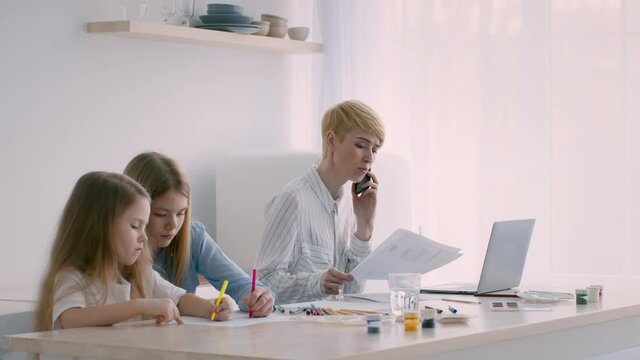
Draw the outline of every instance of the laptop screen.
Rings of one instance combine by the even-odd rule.
[[[492,229],[477,290],[479,294],[509,289],[517,287],[520,283],[528,251],[530,241],[533,229],[535,223],[535,219],[526,219],[522,220],[499,221],[494,223]]]

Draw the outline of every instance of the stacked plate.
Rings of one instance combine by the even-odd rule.
[[[202,22],[202,25],[195,26],[198,28],[246,34],[251,34],[259,31],[261,27],[250,24],[252,17],[243,15],[243,9],[241,6],[230,4],[217,3],[207,4],[207,15],[198,16]]]

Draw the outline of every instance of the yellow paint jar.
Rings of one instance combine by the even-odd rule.
[[[405,311],[403,315],[404,325],[405,331],[414,331],[418,330],[420,323],[420,317],[418,311],[414,311],[410,310],[409,311]]]

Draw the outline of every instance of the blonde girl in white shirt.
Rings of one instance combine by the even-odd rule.
[[[216,309],[214,300],[205,299],[192,295],[162,279],[152,268],[146,242],[145,227],[149,219],[150,199],[146,191],[136,182],[125,175],[103,172],[91,172],[82,176],[77,182],[63,211],[52,248],[48,269],[42,283],[39,302],[36,311],[36,330],[41,331],[55,329],[94,326],[106,326],[129,320],[148,318],[160,323],[176,322],[182,324],[180,314],[209,318]],[[230,309],[216,314],[216,320],[229,319]]]

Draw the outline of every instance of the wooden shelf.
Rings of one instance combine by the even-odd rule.
[[[106,22],[87,22],[87,33],[99,34],[182,43],[191,43],[248,50],[269,52],[283,54],[300,54],[323,53],[323,44],[316,43],[260,36],[247,35],[227,32],[209,30],[147,22],[131,21],[110,21]]]

